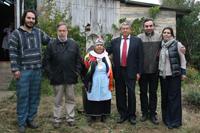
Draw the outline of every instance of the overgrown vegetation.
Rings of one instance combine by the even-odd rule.
[[[183,43],[186,47],[187,51],[186,52],[186,56],[188,63],[199,70],[200,70],[200,30],[200,13],[199,15],[200,9],[200,2],[196,2],[196,4],[194,0],[164,0],[163,2],[165,6],[174,7],[178,9],[185,9],[182,11],[189,11],[190,13],[182,17],[179,17],[177,20],[177,39]]]
[[[62,21],[66,23],[67,23],[68,27],[68,37],[74,39],[77,43],[79,46],[81,53],[82,56],[86,55],[85,54],[85,50],[86,38],[84,33],[81,33],[79,27],[73,27],[71,24],[71,18],[70,13],[68,8],[67,6],[64,12],[60,12],[56,7],[55,5],[55,1],[46,1],[46,5],[45,3],[44,6],[41,11],[42,12],[38,19],[38,26],[42,29],[49,35],[52,37],[57,37],[56,27],[58,23]]]
[[[151,7],[149,10],[149,14],[150,18],[155,19],[157,15],[160,11],[160,6],[154,6],[156,7]]]

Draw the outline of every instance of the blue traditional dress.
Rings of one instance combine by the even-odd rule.
[[[87,93],[86,110],[86,114],[90,116],[96,116],[109,115],[111,111],[111,100],[112,96],[111,91],[109,87],[110,81],[110,72],[112,76],[111,68],[111,64],[109,59],[107,55],[107,52],[103,52],[102,54],[98,54],[94,52],[96,51],[93,51],[89,52],[89,55],[86,55],[86,62],[90,64],[90,68],[88,68],[88,72],[91,77],[92,78],[88,78],[87,82],[91,82],[91,86],[86,86],[91,88],[87,88]],[[93,72],[89,72],[93,70]]]

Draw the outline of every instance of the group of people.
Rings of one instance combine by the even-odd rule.
[[[106,117],[110,115],[111,109],[112,90],[115,88],[117,110],[120,116],[116,123],[122,123],[127,120],[134,126],[136,123],[136,98],[135,89],[136,81],[139,81],[140,91],[141,109],[142,115],[140,120],[143,122],[149,119],[155,124],[159,124],[156,111],[157,105],[157,91],[159,77],[161,86],[161,103],[162,119],[165,125],[169,128],[176,128],[182,126],[181,89],[181,82],[186,76],[186,62],[184,52],[184,47],[181,43],[174,39],[173,29],[169,27],[164,28],[160,35],[154,31],[155,24],[152,19],[145,19],[143,25],[144,29],[144,33],[139,34],[138,37],[131,35],[131,26],[129,22],[123,22],[120,27],[121,32],[121,36],[112,40],[108,47],[103,46],[105,43],[102,37],[98,37],[95,42],[93,49],[89,51],[82,61],[78,44],[72,39],[68,38],[68,27],[64,22],[60,22],[57,26],[57,38],[53,39],[40,29],[35,27],[37,23],[37,16],[34,10],[26,10],[22,17],[22,24],[19,28],[14,30],[9,41],[9,50],[12,72],[17,82],[16,86],[17,98],[17,115],[19,130],[20,133],[25,133],[26,127],[33,128],[40,126],[35,123],[34,119],[37,113],[40,99],[40,91],[42,63],[42,44],[47,44],[47,49],[44,56],[44,66],[51,84],[53,86],[55,98],[54,103],[53,116],[54,120],[53,125],[56,128],[60,127],[62,120],[62,100],[65,95],[66,122],[70,126],[75,126],[75,95],[74,90],[77,79],[84,67],[85,73],[83,77],[83,81],[86,93],[85,112],[91,122],[95,121],[99,116],[102,122],[106,122]],[[112,59],[108,56],[112,54]],[[115,79],[115,85],[113,81]]]

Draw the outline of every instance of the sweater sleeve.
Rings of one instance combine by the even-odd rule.
[[[19,71],[20,69],[20,67],[19,63],[20,65],[19,58],[20,48],[19,44],[20,46],[19,42],[20,43],[19,35],[20,34],[16,33],[20,31],[15,30],[12,34],[10,39],[8,43],[9,49],[9,53],[11,65],[11,70],[12,72]]]
[[[179,50],[183,47],[184,47],[179,41],[178,44],[178,51],[180,59],[180,63],[181,67],[182,71],[181,69],[183,75],[187,74],[186,73],[185,70],[186,72],[186,66],[187,60],[186,62],[185,54],[184,54]]]

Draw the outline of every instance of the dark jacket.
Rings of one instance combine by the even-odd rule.
[[[141,74],[143,70],[143,56],[142,43],[141,39],[137,37],[131,36],[130,39],[129,49],[128,53],[127,62],[127,67],[128,78],[131,79],[136,79],[136,75],[137,73]],[[120,74],[119,76],[120,70],[120,53],[121,37],[119,37],[117,38],[112,40],[110,45],[107,48],[108,53],[113,55],[113,68],[114,78],[120,78]]]
[[[181,71],[180,62],[178,51],[177,44],[178,42],[177,41],[173,41],[171,45],[169,46],[168,50],[170,63],[171,65],[172,74],[173,76],[177,76],[181,75]]]
[[[65,42],[61,42],[57,39],[55,39],[51,41],[47,48],[44,59],[44,66],[48,76],[52,85],[69,84],[73,84],[77,83],[77,79],[79,74],[80,74],[81,68],[81,59],[79,49],[77,44],[71,39],[67,39],[67,41]]]

